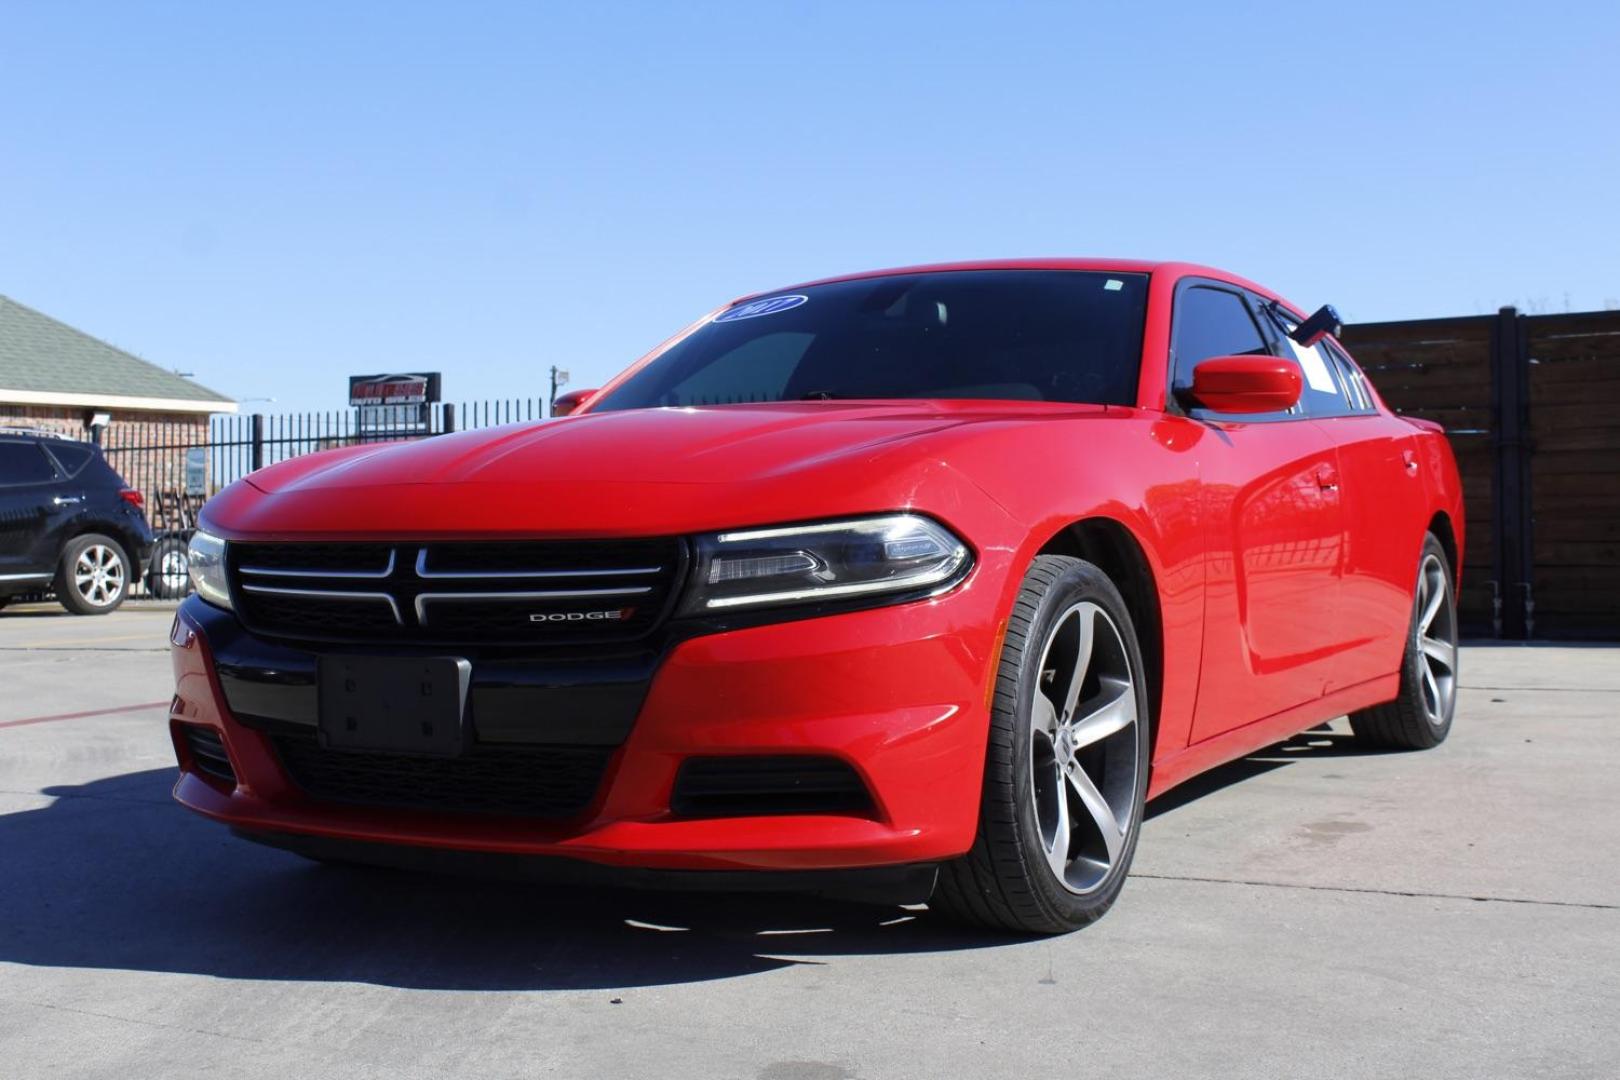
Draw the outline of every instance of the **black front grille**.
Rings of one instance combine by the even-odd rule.
[[[323,801],[384,807],[563,819],[584,811],[596,792],[614,748],[569,746],[477,747],[460,757],[442,758],[390,753],[325,750],[313,736],[278,736],[274,741],[282,763],[295,783],[310,797]]]
[[[184,724],[181,729],[194,766],[197,771],[225,782],[234,787],[236,783],[234,770],[217,729],[200,725]]]
[[[649,633],[669,612],[685,568],[685,550],[679,539],[592,541],[360,543],[230,543],[226,560],[237,612],[248,629],[269,636],[311,641],[531,644],[565,644],[631,640]]]
[[[690,817],[710,817],[788,814],[869,814],[872,810],[871,796],[861,779],[847,763],[829,756],[792,755],[788,756],[735,756],[691,758],[684,762],[677,777],[670,808],[677,814]]]

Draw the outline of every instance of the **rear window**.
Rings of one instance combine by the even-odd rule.
[[[1081,271],[1002,271],[996,270],[886,276],[814,286],[733,306],[677,343],[593,407],[593,411],[805,400],[858,399],[977,398],[1128,405],[1135,402],[1146,305],[1148,275]]]

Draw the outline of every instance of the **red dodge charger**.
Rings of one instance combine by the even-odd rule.
[[[209,501],[189,556],[196,592],[181,608],[172,633],[177,799],[245,836],[327,861],[512,861],[578,880],[804,888],[922,899],[965,919],[1020,931],[1065,932],[1101,916],[1121,891],[1149,799],[1202,771],[1347,712],[1356,739],[1385,747],[1430,748],[1448,735],[1457,688],[1456,588],[1464,521],[1456,464],[1437,426],[1392,415],[1340,343],[1332,307],[1307,315],[1270,291],[1218,269],[1116,260],[1026,260],[930,266],[852,275],[751,296],[701,318],[598,391],[572,396],[567,419],[307,455],[256,472]]]

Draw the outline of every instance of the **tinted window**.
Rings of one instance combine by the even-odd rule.
[[[1281,325],[1283,343],[1300,365],[1304,381],[1300,403],[1308,415],[1321,417],[1347,415],[1353,411],[1352,404],[1347,398],[1335,369],[1336,363],[1329,353],[1326,339],[1313,346],[1303,346],[1288,335],[1298,325],[1291,319],[1285,319]]]
[[[1356,412],[1372,412],[1377,410],[1363,374],[1357,365],[1337,346],[1329,342],[1324,342],[1324,348],[1335,363],[1350,400],[1352,409]]]
[[[93,455],[92,448],[82,443],[63,442],[50,444],[48,451],[56,460],[68,476],[76,476]]]
[[[1183,290],[1177,300],[1173,331],[1173,352],[1175,359],[1174,386],[1179,389],[1191,386],[1193,367],[1202,360],[1217,356],[1253,354],[1264,355],[1269,352],[1266,342],[1245,300],[1237,293],[1209,287],[1196,286]]]
[[[55,476],[54,468],[38,445],[28,442],[0,441],[0,484],[17,484],[34,483],[52,480]]]
[[[811,287],[729,309],[681,340],[607,396],[593,411],[771,401],[842,399],[980,398],[1134,404],[1146,307],[1147,275],[1065,271],[963,271],[870,278]]]

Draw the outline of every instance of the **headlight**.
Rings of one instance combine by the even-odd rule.
[[[188,570],[191,582],[197,594],[205,600],[228,610],[232,607],[225,571],[225,540],[198,529],[193,535],[188,546]]]
[[[697,538],[697,561],[692,584],[682,609],[685,614],[717,613],[729,610],[836,600],[875,594],[925,593],[954,584],[969,563],[968,547],[941,524],[911,513],[880,517],[712,534]]]

